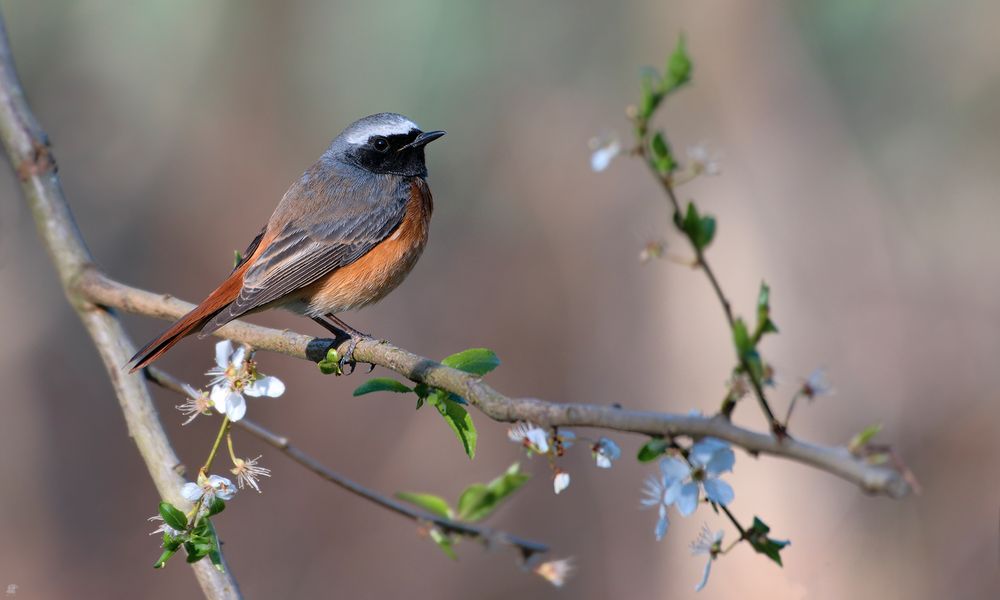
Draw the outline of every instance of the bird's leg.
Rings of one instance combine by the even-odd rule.
[[[350,364],[352,373],[355,364],[353,353],[359,341],[370,336],[352,327],[332,313],[329,313],[323,316],[330,321],[317,317],[312,317],[313,320],[335,335],[338,339],[343,336],[348,338],[349,342],[348,348],[345,354],[339,360],[342,371],[346,365]],[[374,369],[374,365],[371,365],[369,372]]]

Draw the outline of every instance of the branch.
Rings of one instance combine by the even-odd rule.
[[[548,552],[548,547],[541,543],[524,539],[502,531],[459,522],[412,508],[408,505],[369,489],[345,477],[323,465],[320,461],[291,444],[287,437],[273,432],[246,418],[234,423],[278,450],[313,473],[351,493],[419,523],[433,524],[443,532],[480,540],[488,546],[495,543],[501,543],[515,547],[525,561],[536,555]],[[182,381],[156,367],[148,367],[145,371],[149,379],[162,387],[187,397]]]
[[[130,437],[134,440],[160,496],[171,503],[184,506],[187,502],[179,495],[183,480],[174,468],[179,462],[163,430],[145,383],[139,375],[128,375],[121,368],[135,350],[114,312],[75,296],[70,284],[92,261],[64,197],[46,136],[27,105],[15,68],[2,16],[0,16],[0,137],[33,214],[39,234],[57,271],[67,296],[94,342],[110,378],[128,427]],[[191,566],[206,597],[224,599],[241,598],[237,583],[228,568],[222,573],[205,560]]]
[[[910,485],[899,471],[884,466],[872,465],[850,453],[847,448],[817,445],[786,437],[781,438],[736,426],[721,416],[680,415],[579,403],[556,403],[530,398],[513,398],[505,396],[476,377],[381,341],[364,339],[354,349],[354,358],[359,361],[385,367],[411,380],[452,392],[464,398],[491,419],[503,422],[530,421],[542,426],[576,426],[601,428],[654,436],[712,436],[742,447],[752,454],[767,454],[787,458],[839,476],[870,493],[900,498],[911,491]],[[74,292],[96,304],[119,308],[134,313],[169,319],[179,318],[195,306],[175,298],[130,287],[113,280],[91,267],[74,282]],[[257,349],[271,351],[316,362],[324,358],[333,341],[234,321],[216,332],[217,336],[248,344]],[[347,350],[344,342],[339,351]]]

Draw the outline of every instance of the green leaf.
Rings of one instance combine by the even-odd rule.
[[[449,519],[454,519],[454,512],[446,500],[438,496],[424,493],[398,492],[396,498],[420,507],[432,514]]]
[[[663,455],[669,446],[669,442],[661,438],[653,438],[643,445],[638,452],[637,458],[639,462],[650,462]]]
[[[175,530],[182,531],[187,528],[187,518],[185,514],[171,504],[166,502],[159,503],[159,513],[163,519],[164,523]]]
[[[458,518],[464,521],[475,522],[483,519],[490,515],[505,499],[523,486],[529,480],[530,475],[521,472],[519,464],[514,462],[504,473],[487,484],[475,483],[467,487],[462,493],[458,502]]]
[[[677,89],[690,81],[692,69],[693,69],[692,61],[687,53],[685,39],[682,33],[678,38],[675,48],[668,60],[666,72],[663,84],[663,93],[669,93]]]
[[[652,117],[659,104],[663,100],[662,82],[656,69],[649,67],[644,67],[640,74],[640,104],[638,110],[638,114],[639,118],[645,121]]]
[[[441,362],[445,365],[480,377],[485,375],[501,364],[496,354],[492,350],[485,348],[474,348],[462,351],[444,358]]]
[[[693,245],[699,250],[704,250],[713,240],[716,229],[716,222],[714,216],[701,216],[693,202],[689,202],[683,218],[679,215],[675,214],[675,224],[686,234]]]
[[[754,335],[754,339],[759,341],[762,336],[767,333],[778,333],[777,326],[770,320],[770,287],[762,280],[757,302],[757,323]]]
[[[496,499],[491,493],[487,485],[482,483],[474,483],[465,488],[459,498],[457,509],[458,519],[465,521],[476,521],[482,519],[494,509],[496,504]]]
[[[746,324],[742,318],[737,318],[733,325],[733,340],[738,355],[742,360],[750,353],[754,351],[754,345],[749,334]]]
[[[157,569],[163,568],[168,560],[177,552],[177,548],[172,549],[165,549],[154,563],[153,567]]]
[[[762,520],[755,516],[752,527],[747,532],[747,539],[758,553],[762,553],[770,558],[780,566],[783,566],[780,551],[791,543],[787,540],[779,540],[768,537],[770,529]]]
[[[853,454],[857,454],[867,445],[870,440],[882,430],[882,424],[871,424],[852,438],[848,445],[849,451]]]
[[[322,373],[328,375],[333,374],[338,376],[343,374],[339,362],[340,359],[339,354],[335,348],[330,348],[325,358],[316,364]]]
[[[234,269],[238,267],[243,260],[243,256],[239,250],[234,250]]]
[[[398,381],[390,378],[372,378],[367,381],[354,390],[353,395],[355,397],[379,391],[383,391],[401,393],[408,393],[413,391],[413,389]]]
[[[650,143],[651,154],[653,162],[657,169],[661,174],[666,175],[674,171],[678,166],[672,154],[670,147],[661,131],[657,131],[654,135]]]
[[[207,515],[210,517],[222,512],[226,508],[226,504],[222,499],[217,496],[215,496],[209,506]]]
[[[193,541],[189,541],[184,544],[185,551],[187,554],[186,562],[191,563],[195,563],[207,556],[209,549],[204,544],[196,545]]]
[[[693,238],[695,245],[700,249],[704,249],[709,246],[713,239],[716,229],[716,221],[713,216],[707,215],[700,219],[697,230]]]
[[[434,528],[430,530],[430,537],[442,550],[447,556],[454,560],[458,560],[457,556],[453,548],[451,537]]]
[[[434,390],[427,398],[427,403],[435,407],[456,435],[470,459],[474,458],[477,440],[477,432],[471,417],[465,409],[457,402],[440,390]]]
[[[214,526],[210,521],[206,520],[211,542],[211,547],[208,552],[208,556],[211,562],[216,569],[224,574],[225,568],[221,553],[221,544]]]

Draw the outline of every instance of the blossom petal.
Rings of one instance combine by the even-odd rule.
[[[606,169],[615,157],[620,153],[621,149],[620,143],[616,140],[595,150],[591,156],[591,169],[595,172],[600,172]]]
[[[227,399],[227,407],[225,412],[230,421],[236,422],[242,419],[246,413],[246,403],[243,396],[235,392],[230,394]]]
[[[215,361],[218,368],[224,370],[228,367],[229,359],[233,352],[231,340],[224,340],[217,343],[215,347]]]
[[[230,392],[228,385],[223,384],[213,386],[210,395],[210,400],[217,411],[221,413],[225,413],[227,409],[227,402]]]
[[[254,397],[265,396],[274,398],[279,397],[285,392],[285,384],[277,378],[272,376],[267,376],[258,379],[244,389],[244,393]]]
[[[707,472],[711,475],[718,475],[732,470],[735,460],[735,454],[731,448],[726,447],[715,451],[705,466]]]
[[[183,485],[181,489],[181,495],[187,500],[191,502],[197,501],[204,493],[203,489],[197,484],[192,482],[188,482]]]
[[[734,498],[734,489],[726,482],[717,478],[707,478],[703,483],[706,495],[710,499],[722,505],[728,505]]]
[[[667,505],[672,504],[678,499],[684,486],[683,479],[677,479],[665,487],[663,494],[663,503]]]
[[[549,450],[548,436],[546,431],[536,427],[528,430],[526,433],[525,437],[539,454],[546,454]]]
[[[669,523],[667,515],[666,506],[661,504],[659,510],[659,518],[656,526],[654,532],[657,541],[661,541],[667,531]]]
[[[690,467],[683,461],[674,457],[664,459],[660,463],[661,471],[668,482],[678,481],[687,477],[690,473]]]
[[[230,362],[235,369],[238,370],[242,368],[245,358],[246,352],[246,348],[243,346],[239,346],[233,353],[230,358]]]
[[[554,491],[557,494],[564,490],[569,486],[570,482],[570,477],[569,473],[565,472],[558,472],[555,476],[553,481]]]
[[[712,558],[709,558],[706,562],[703,573],[701,581],[696,585],[695,590],[696,592],[700,592],[707,584],[712,564],[714,562]]]
[[[725,448],[729,448],[728,444],[715,438],[707,437],[692,446],[689,455],[691,462],[701,466],[706,466],[715,453],[720,450]]]
[[[697,508],[699,493],[699,488],[696,483],[690,482],[683,486],[677,499],[675,505],[678,511],[685,517],[690,516]]]

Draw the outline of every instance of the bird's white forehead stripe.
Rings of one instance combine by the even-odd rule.
[[[367,142],[369,138],[376,135],[387,136],[409,133],[411,130],[420,128],[414,123],[406,119],[395,120],[395,121],[375,123],[361,127],[354,131],[350,132],[346,138],[346,141],[351,144],[362,144]]]

